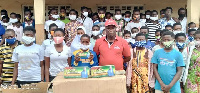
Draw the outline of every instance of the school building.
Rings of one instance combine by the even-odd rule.
[[[71,9],[76,9],[79,13],[81,7],[84,6],[91,8],[92,8],[93,12],[96,12],[99,8],[103,7],[107,9],[108,12],[114,13],[115,8],[116,9],[120,9],[123,11],[121,12],[130,11],[132,12],[135,9],[140,9],[143,14],[146,10],[157,10],[158,12],[162,9],[167,7],[171,7],[173,8],[173,12],[172,16],[174,17],[178,17],[178,13],[177,13],[179,8],[186,8],[187,10],[187,14],[188,22],[195,22],[199,27],[200,9],[200,0],[0,0],[0,10],[2,9],[6,9],[9,13],[14,12],[22,15],[22,20],[24,16],[23,13],[25,8],[31,9],[34,15],[36,23],[36,32],[37,30],[36,36],[36,40],[38,44],[41,44],[44,39],[44,23],[46,18],[47,20],[48,16],[48,11],[52,8],[57,8],[58,10],[63,7],[65,7],[68,11]]]

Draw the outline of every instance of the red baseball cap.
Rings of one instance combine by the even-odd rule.
[[[105,23],[105,27],[111,25],[113,25],[117,27],[117,25],[116,21],[112,19],[108,19]]]

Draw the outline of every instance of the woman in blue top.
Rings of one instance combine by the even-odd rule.
[[[89,50],[90,44],[90,36],[86,34],[85,34],[81,36],[81,43],[80,47],[81,46],[79,50],[74,51],[73,54],[71,64],[72,67],[85,66],[91,67],[94,66],[98,66],[98,61],[97,56],[95,52],[91,50]]]

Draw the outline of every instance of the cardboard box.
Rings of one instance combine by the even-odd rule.
[[[112,70],[115,75],[115,66],[113,65],[107,65],[105,66],[97,66],[91,67],[91,77],[94,78],[106,77],[110,76],[108,75],[108,71],[110,70],[110,67],[112,67]]]
[[[62,72],[58,74],[56,78],[52,81],[53,85],[53,93],[126,93],[126,76],[124,75],[115,75],[114,77],[110,77],[94,78],[83,79],[81,78],[71,78],[67,79],[63,78],[63,72]]]
[[[90,68],[89,67],[66,67],[64,71],[64,78],[81,78],[81,72],[85,71],[84,70],[84,68],[86,68],[86,70],[89,78],[90,72]]]
[[[2,93],[47,93],[48,89],[50,85],[50,82],[39,82],[41,83],[27,84],[25,84],[29,86],[22,86],[22,88],[10,87],[10,86],[6,88],[6,87],[0,89],[2,89]]]

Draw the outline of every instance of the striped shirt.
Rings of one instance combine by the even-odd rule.
[[[146,25],[149,29],[149,35],[148,40],[152,41],[152,42],[156,41],[155,37],[155,33],[157,29],[161,29],[161,25],[160,24],[146,23]]]
[[[9,46],[2,45],[0,48],[0,61],[4,61],[1,63],[3,63],[2,74],[1,75],[2,79],[1,77],[2,83],[11,83],[12,82],[13,74],[14,66],[14,62],[11,61],[12,57],[13,49]],[[15,47],[17,47],[16,45]]]

